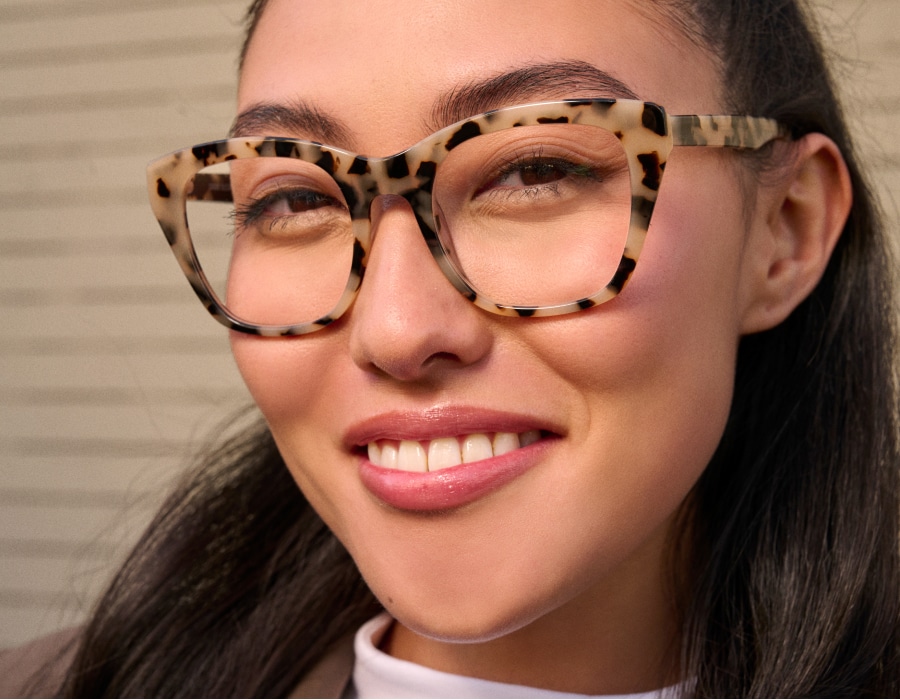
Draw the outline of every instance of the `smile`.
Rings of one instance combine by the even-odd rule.
[[[444,405],[425,410],[385,412],[374,414],[350,426],[343,436],[343,442],[355,457],[361,485],[382,503],[399,510],[425,512],[449,511],[474,502],[503,487],[544,462],[565,438],[567,430],[565,425],[551,418],[475,407]]]
[[[408,440],[380,440],[369,442],[367,446],[368,459],[374,465],[382,468],[413,472],[433,472],[500,456],[537,442],[542,434],[537,429],[520,433],[507,432],[485,433],[474,433],[453,437],[442,437],[424,441]]]

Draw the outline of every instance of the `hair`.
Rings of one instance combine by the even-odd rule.
[[[896,696],[900,689],[900,475],[891,258],[877,207],[858,166],[809,10],[798,0],[669,0],[661,6],[672,21],[717,59],[730,110],[779,119],[797,136],[819,131],[837,142],[851,173],[855,204],[821,281],[808,298],[779,326],[740,341],[733,406],[720,446],[683,507],[680,534],[673,547],[689,561],[677,582],[681,618],[680,671],[698,697],[779,696]],[[346,552],[297,489],[262,422],[240,432],[206,455],[166,503],[96,607],[61,692],[73,696],[286,696],[329,647],[381,609]],[[268,0],[254,0],[249,8],[243,56]],[[753,156],[746,161],[759,174],[774,166]]]

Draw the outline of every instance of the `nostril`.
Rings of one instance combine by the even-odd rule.
[[[436,352],[428,357],[424,364],[429,365],[436,364],[445,361],[453,363],[459,363],[460,359],[458,355],[450,352]]]

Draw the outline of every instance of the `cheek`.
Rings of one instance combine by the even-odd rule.
[[[741,303],[743,249],[746,236],[742,196],[735,165],[719,153],[694,153],[686,155],[678,153],[682,158],[673,160],[668,168],[645,246],[626,299],[637,319],[636,324],[648,330],[648,338],[636,342],[653,343],[658,353],[653,362],[659,367],[682,367],[689,372],[699,388],[704,386],[722,371],[730,378],[734,368],[734,356],[740,335]]]
[[[270,424],[277,424],[307,411],[310,407],[308,401],[312,394],[318,376],[304,369],[313,365],[320,353],[315,342],[307,343],[305,338],[277,339],[261,338],[232,331],[230,338],[232,352],[241,375],[253,398]]]
[[[322,333],[320,337],[303,336],[287,339],[262,338],[233,332],[231,336],[232,351],[239,370],[254,400],[260,409],[294,479],[307,496],[325,516],[342,496],[330,492],[334,487],[324,482],[320,476],[303,466],[322,462],[320,455],[335,447],[334,439],[321,427],[340,422],[335,402],[327,399],[340,389],[341,367],[335,358],[343,357],[335,347],[332,335]]]
[[[602,451],[614,445],[617,453],[609,456],[618,463],[643,466],[618,473],[624,478],[640,478],[646,493],[669,499],[679,475],[684,476],[679,488],[686,492],[703,470],[721,438],[730,408],[739,333],[742,246],[744,238],[742,202],[734,171],[712,158],[712,167],[700,177],[672,168],[660,197],[646,243],[631,283],[617,299],[590,312],[560,321],[555,333],[553,320],[544,327],[525,328],[531,343],[543,357],[553,357],[555,369],[578,393],[588,423],[584,427],[585,439]]]

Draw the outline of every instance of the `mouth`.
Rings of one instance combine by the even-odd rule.
[[[509,432],[473,433],[452,437],[440,437],[428,440],[374,440],[365,445],[368,459],[375,467],[411,472],[435,472],[465,464],[478,462],[507,454],[538,442],[542,437],[542,430],[529,430],[521,433]]]
[[[531,416],[464,407],[444,407],[419,412],[398,412],[375,415],[352,427],[345,435],[345,443],[357,457],[358,471],[362,486],[382,503],[399,510],[423,512],[447,511],[472,503],[514,481],[542,463],[549,452],[555,450],[564,434],[564,427]]]

